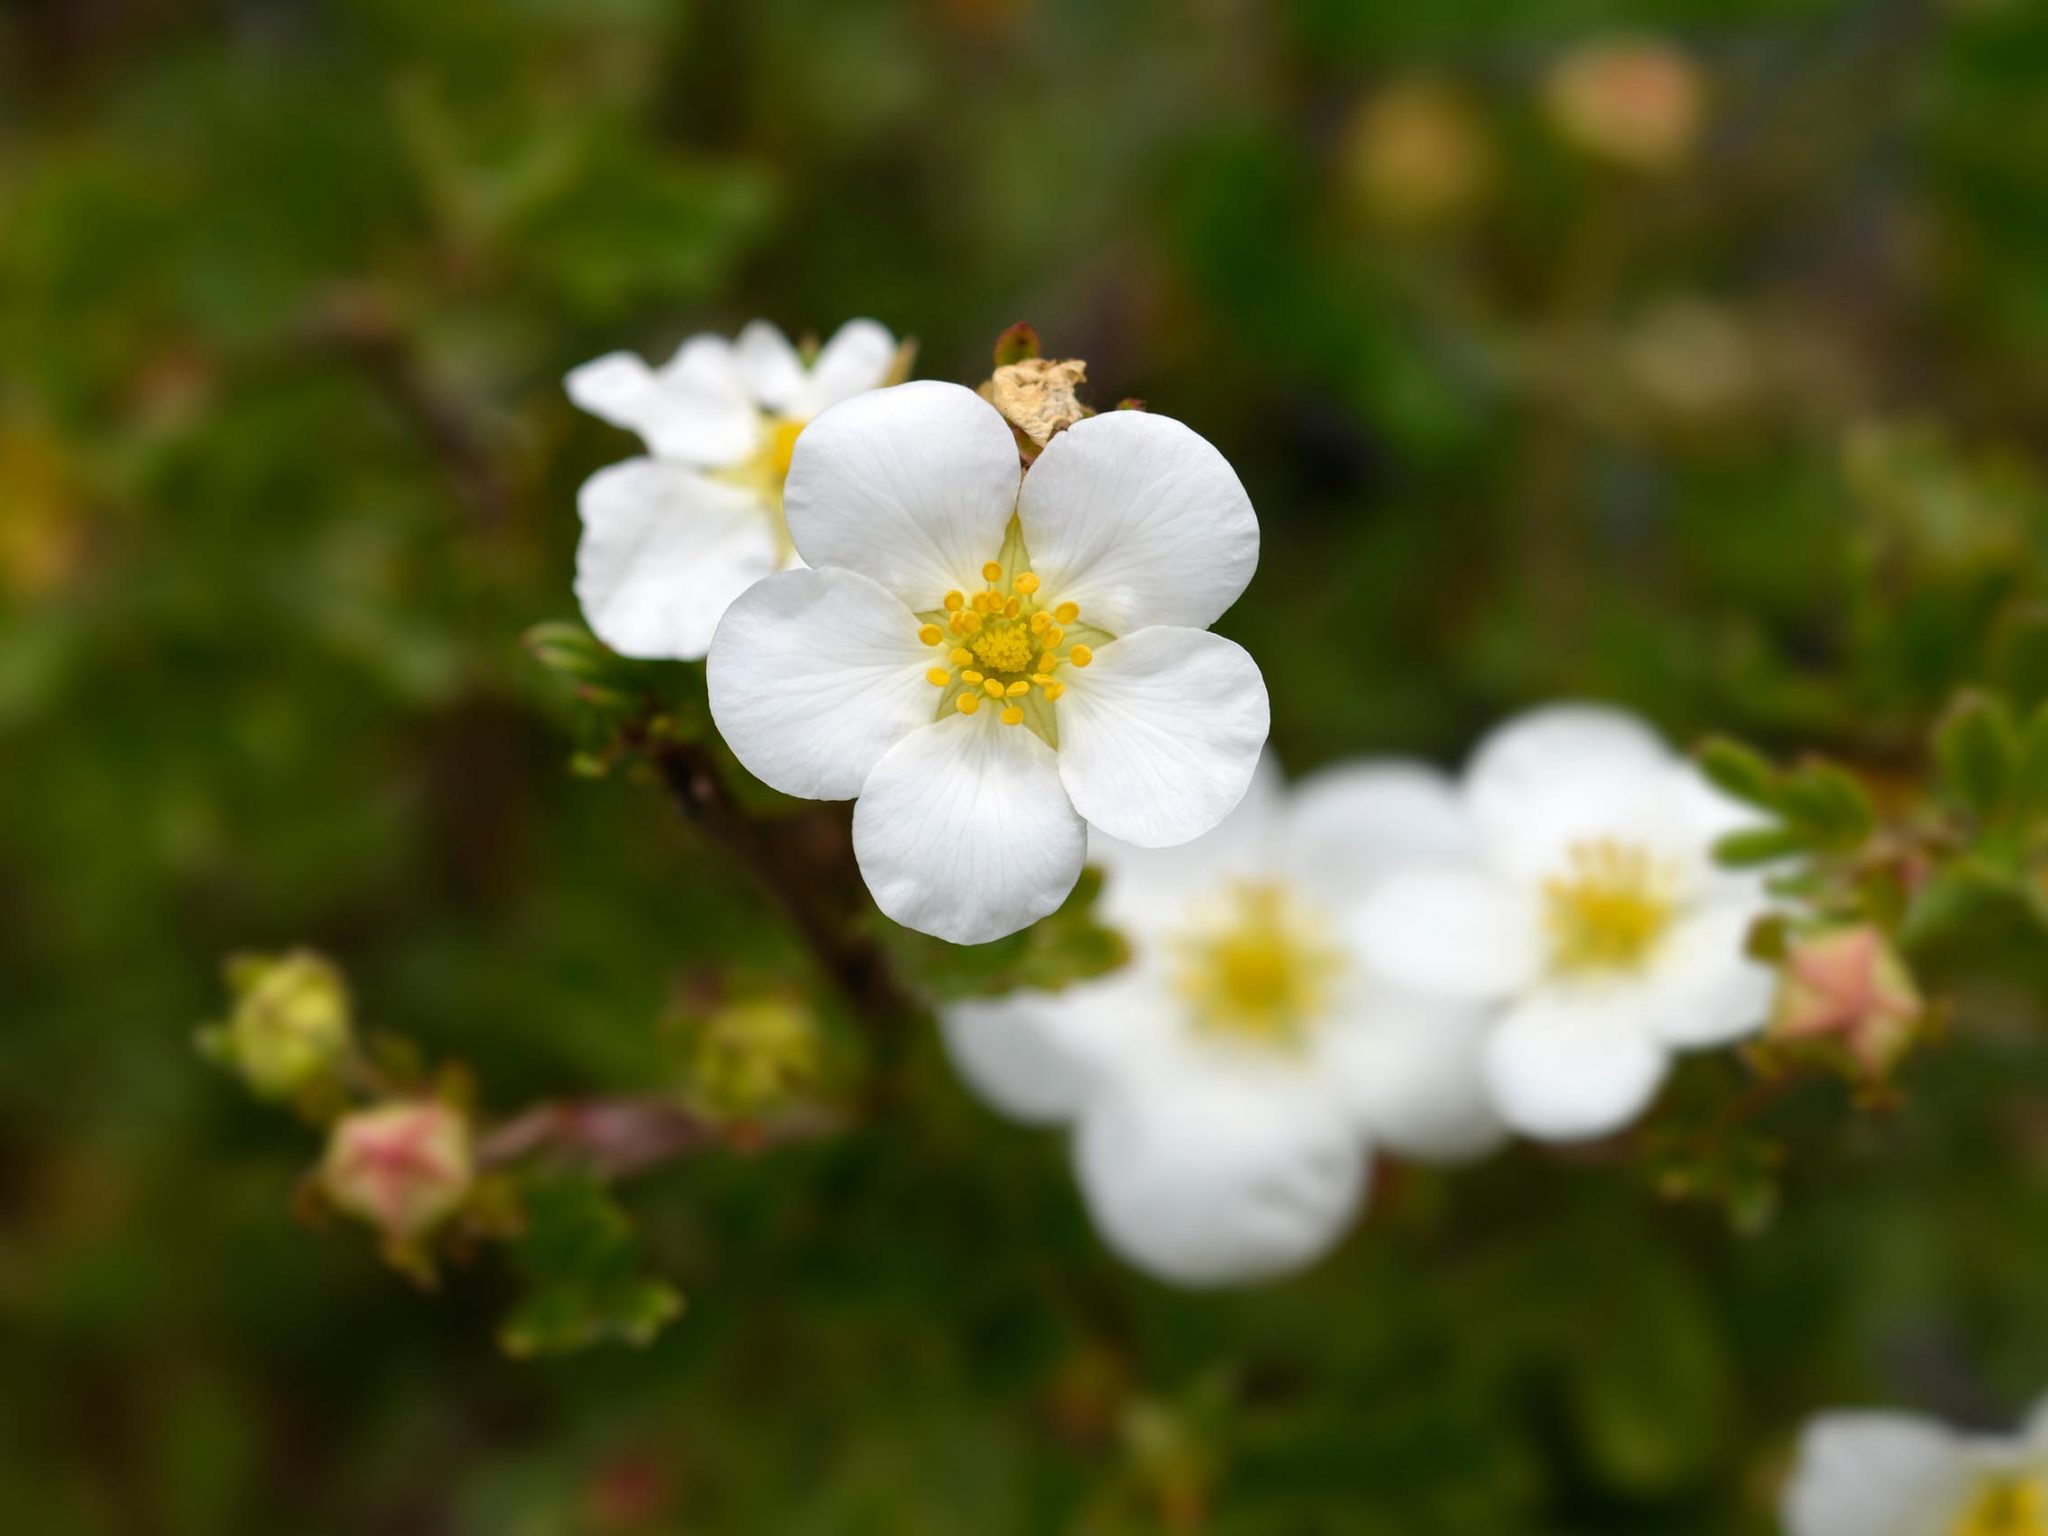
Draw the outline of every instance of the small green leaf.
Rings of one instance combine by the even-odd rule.
[[[1875,824],[1875,810],[1863,785],[1846,770],[1825,761],[1810,761],[1780,780],[1776,794],[1777,807],[1787,824],[1818,846],[1838,849],[1851,847],[1868,837]]]
[[[1771,827],[1744,830],[1725,835],[1715,843],[1713,853],[1718,862],[1728,867],[1747,868],[1771,863],[1808,851],[1810,847],[1808,840],[1797,832],[1787,828]]]
[[[527,1278],[527,1292],[499,1328],[500,1347],[516,1358],[567,1353],[612,1340],[643,1347],[682,1311],[683,1299],[671,1286],[642,1272],[640,1245],[629,1218],[600,1183],[586,1174],[535,1174],[527,1184],[524,1202],[525,1230],[515,1245],[516,1260]]]
[[[1728,737],[1713,737],[1702,744],[1697,754],[1700,767],[1712,783],[1734,798],[1767,809],[1773,806],[1778,773],[1763,756],[1747,746]]]
[[[1961,697],[1935,732],[1935,750],[1946,789],[1961,807],[1985,819],[1996,817],[2008,806],[2017,779],[2021,754],[2020,736],[2009,707],[2001,700],[1978,692]]]

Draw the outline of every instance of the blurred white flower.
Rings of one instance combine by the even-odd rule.
[[[1262,1281],[1309,1264],[1336,1243],[1364,1199],[1372,1146],[1433,1158],[1465,1158],[1491,1148],[1501,1132],[1480,1080],[1478,1057],[1487,1012],[1471,1003],[1419,1001],[1369,973],[1349,934],[1364,895],[1402,859],[1462,855],[1470,837],[1450,784],[1421,767],[1371,762],[1324,772],[1285,794],[1274,771],[1262,771],[1236,811],[1209,835],[1174,850],[1142,850],[1096,835],[1090,854],[1107,872],[1101,911],[1131,942],[1131,963],[1108,977],[1064,989],[954,1005],[942,1015],[947,1041],[961,1072],[994,1105],[1019,1119],[1073,1124],[1076,1173],[1094,1220],[1110,1246],[1134,1266],[1185,1285]]]
[[[897,342],[883,326],[862,318],[843,325],[807,368],[781,330],[761,320],[748,324],[734,342],[709,334],[691,337],[660,370],[623,351],[574,369],[565,382],[570,398],[584,410],[640,435],[654,456],[630,459],[597,471],[578,496],[583,529],[574,590],[592,631],[619,653],[640,658],[701,659],[727,604],[756,580],[797,562],[783,518],[783,488],[797,436],[811,418],[834,404],[887,382],[897,360]]]
[[[1054,436],[1022,480],[1017,444],[1004,418],[970,389],[922,381],[859,396],[823,414],[801,437],[786,489],[789,528],[807,568],[759,582],[731,606],[709,651],[712,716],[741,763],[771,787],[812,799],[858,798],[852,834],[861,872],[882,911],[900,923],[960,944],[996,940],[1052,912],[1069,893],[1085,861],[1087,825],[1145,847],[1182,843],[1214,827],[1244,795],[1268,729],[1267,693],[1257,666],[1239,646],[1205,630],[1242,592],[1258,560],[1258,526],[1244,489],[1217,450],[1181,423],[1136,410],[1093,416]]]
[[[1637,719],[1591,705],[1537,709],[1502,727],[1483,743],[1467,771],[1463,793],[1478,847],[1473,856],[1412,866],[1393,874],[1366,904],[1360,930],[1367,953],[1382,972],[1419,991],[1489,1003],[1499,1019],[1487,1047],[1485,1074],[1507,1124],[1534,1137],[1567,1141],[1604,1135],[1628,1123],[1655,1097],[1675,1050],[1725,1043],[1761,1027],[1768,1009],[1773,972],[1744,953],[1747,930],[1766,905],[1761,878],[1718,869],[1711,844],[1746,816]]]
[[[1898,1413],[1870,1412],[1825,1414],[1807,1426],[1782,1507],[1787,1536],[2048,1536],[2048,1402],[2037,1407],[2017,1436],[1997,1437],[1961,1434],[1933,1421]]]

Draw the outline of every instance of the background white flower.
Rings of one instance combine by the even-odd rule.
[[[756,580],[796,562],[783,517],[782,491],[795,441],[807,421],[833,404],[886,383],[898,358],[897,342],[880,324],[863,318],[843,325],[807,368],[782,331],[764,321],[751,322],[732,343],[717,335],[694,336],[659,370],[628,353],[612,353],[574,370],[565,381],[569,396],[583,409],[642,436],[652,454],[600,469],[578,497],[583,529],[574,588],[591,630],[621,654],[644,658],[702,658],[727,604]]]
[[[1184,842],[1215,826],[1244,795],[1269,726],[1266,687],[1243,648],[1205,630],[1241,593],[1257,563],[1258,527],[1247,495],[1221,454],[1185,425],[1141,411],[1100,414],[1056,435],[1023,477],[1012,429],[988,403],[961,386],[923,381],[861,395],[821,415],[800,440],[786,489],[789,528],[807,568],[757,583],[730,607],[710,650],[708,677],[713,718],[743,765],[772,787],[813,799],[857,798],[853,842],[863,876],[882,911],[902,924],[962,944],[998,939],[1055,910],[1085,863],[1087,824],[1144,847]]]
[[[1487,1046],[1487,1080],[1511,1127],[1544,1139],[1579,1139],[1610,1133],[1640,1113],[1661,1086],[1674,1050],[1724,1043],[1759,1028],[1767,1011],[1772,972],[1743,953],[1747,930],[1766,905],[1760,877],[1723,871],[1711,861],[1712,843],[1746,816],[1640,722],[1619,712],[1588,705],[1537,709],[1502,727],[1483,743],[1468,769],[1462,792],[1477,842],[1476,855],[1403,869],[1377,892],[1364,910],[1361,937],[1376,966],[1416,990],[1491,1004],[1500,1021]]]
[[[1963,1435],[1928,1419],[1890,1412],[1835,1413],[1816,1418],[1803,1434],[1795,1470],[1784,1497],[1783,1516],[1787,1536],[2048,1536],[2048,1402],[2042,1403],[2015,1437]]]
[[[1501,1131],[1481,1084],[1478,1063],[1485,1011],[1468,1004],[1422,1001],[1369,974],[1349,937],[1350,918],[1372,885],[1403,859],[1461,853],[1470,835],[1448,782],[1425,769],[1392,762],[1326,770],[1287,795],[1270,769],[1261,772],[1237,809],[1212,833],[1174,850],[1142,850],[1096,835],[1090,853],[1107,875],[1101,910],[1132,944],[1130,965],[1110,976],[1055,992],[1025,992],[952,1006],[942,1016],[948,1044],[961,1071],[991,1103],[1020,1119],[1073,1124],[1076,1173],[1102,1236],[1127,1262],[1189,1286],[1258,1281],[1310,1264],[1340,1238],[1364,1197],[1372,1145],[1430,1158],[1466,1158],[1492,1147]]]

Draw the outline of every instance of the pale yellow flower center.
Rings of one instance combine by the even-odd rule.
[[[1986,1482],[1973,1497],[1949,1536],[2048,1536],[2048,1491],[2040,1477],[1996,1477]]]
[[[1172,942],[1176,987],[1203,1028],[1237,1039],[1274,1047],[1296,1047],[1328,1006],[1346,959],[1320,915],[1280,884],[1240,880],[1231,884],[1194,914],[1191,925]]]
[[[981,568],[982,589],[945,592],[938,607],[920,614],[919,640],[941,653],[925,677],[939,691],[938,716],[953,712],[974,716],[986,703],[1004,726],[1026,725],[1050,745],[1058,747],[1057,726],[1053,708],[1068,686],[1058,674],[1064,668],[1085,668],[1093,662],[1094,648],[1112,636],[1082,622],[1079,604],[1048,597],[1030,563],[1015,516],[1001,551]]]
[[[1566,870],[1545,882],[1546,918],[1554,970],[1567,973],[1617,972],[1641,968],[1670,927],[1676,906],[1669,872],[1644,848],[1610,839],[1596,839],[1572,845]]]
[[[762,419],[761,432],[754,451],[749,457],[721,473],[716,477],[756,493],[771,525],[781,565],[787,565],[795,550],[788,531],[784,508],[784,489],[798,439],[808,419],[767,413]]]

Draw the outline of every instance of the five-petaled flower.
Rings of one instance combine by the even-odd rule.
[[[1748,928],[1766,908],[1762,880],[1716,867],[1710,850],[1718,837],[1742,824],[1744,814],[1636,719],[1588,705],[1535,710],[1501,728],[1476,752],[1463,788],[1478,847],[1475,855],[1398,870],[1368,901],[1361,929],[1367,952],[1384,973],[1420,991],[1490,1002],[1499,1021],[1488,1043],[1485,1074],[1508,1125],[1538,1138],[1572,1140],[1612,1133],[1645,1109],[1668,1072],[1673,1050],[1721,1044],[1754,1031],[1764,1021],[1773,973],[1744,952]]]
[[[628,353],[611,353],[571,372],[567,392],[583,409],[640,435],[652,453],[601,469],[586,482],[578,498],[583,527],[574,589],[587,621],[599,638],[624,655],[654,659],[701,659],[728,603],[757,580],[796,562],[783,517],[783,488],[796,438],[810,419],[832,405],[888,382],[899,356],[896,340],[874,320],[854,320],[841,327],[807,368],[783,333],[763,320],[748,324],[733,343],[712,334],[694,336],[659,370]]]
[[[2018,1434],[2000,1437],[1959,1433],[1932,1421],[1899,1412],[1827,1413],[1807,1426],[1784,1501],[1783,1517],[1788,1536],[2048,1536],[2048,1401],[2036,1407]]]
[[[859,866],[881,910],[902,924],[961,944],[994,940],[1051,913],[1069,893],[1085,861],[1087,825],[1143,847],[1183,843],[1215,826],[1244,795],[1268,729],[1267,693],[1257,666],[1237,644],[1206,631],[1244,589],[1258,560],[1258,526],[1245,490],[1218,451],[1184,425],[1140,410],[1093,416],[1056,435],[1022,478],[1016,441],[1002,415],[969,389],[924,381],[858,396],[819,416],[798,442],[786,489],[788,529],[806,565],[756,584],[730,606],[711,646],[708,677],[712,716],[741,763],[775,789],[813,799],[857,798],[853,832]]]
[[[942,1016],[950,1049],[963,1074],[995,1105],[1020,1119],[1072,1124],[1075,1170],[1092,1216],[1110,1246],[1131,1263],[1182,1285],[1208,1285],[1266,1280],[1311,1263],[1340,1238],[1365,1195],[1372,1147],[1437,1159],[1464,1159],[1490,1148],[1500,1134],[1477,1070],[1484,1010],[1406,995],[1366,969],[1349,928],[1365,893],[1403,860],[1465,852],[1468,832],[1450,784],[1424,768],[1396,763],[1362,763],[1313,775],[1289,795],[1263,770],[1236,811],[1207,836],[1174,850],[1140,850],[1096,834],[1090,856],[1107,871],[1100,912],[1130,940],[1133,958],[1121,972],[1057,992],[1029,991],[951,1006]]]

